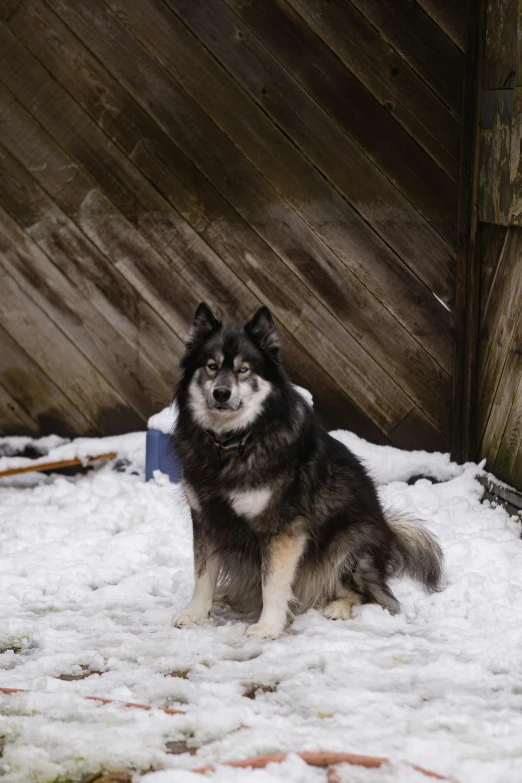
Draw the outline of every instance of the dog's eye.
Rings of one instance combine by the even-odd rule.
[[[213,372],[217,371],[217,364],[214,362],[208,362],[206,366],[209,371]]]
[[[248,365],[242,365],[239,370],[239,373],[243,374],[249,371],[249,369],[250,369]]]

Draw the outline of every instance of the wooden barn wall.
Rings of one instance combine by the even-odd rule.
[[[482,227],[481,274],[481,317],[478,364],[479,368],[477,404],[479,456],[487,458],[487,466],[497,477],[522,490],[522,228],[514,226],[489,225],[485,223]]]
[[[489,0],[486,11],[483,86],[481,120],[479,216],[481,221],[479,231],[480,300],[478,354],[476,438],[478,457],[486,457],[488,469],[508,483],[522,490],[522,168],[520,140],[522,136],[522,7],[518,0]]]
[[[284,354],[292,379],[312,390],[317,408],[329,426],[348,427],[381,443],[446,450],[449,444],[453,354],[459,153],[466,30],[466,0],[166,0],[0,0],[0,429],[5,433],[109,434],[141,428],[148,416],[171,401],[184,338],[197,302],[207,300],[222,318],[246,319],[262,302],[271,308],[280,326]]]

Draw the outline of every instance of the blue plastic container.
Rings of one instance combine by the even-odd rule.
[[[182,478],[182,469],[181,462],[175,448],[172,443],[169,435],[158,430],[152,429],[148,429],[146,437],[146,481],[152,480],[154,471],[158,470],[169,476],[171,482],[176,483],[180,482]]]

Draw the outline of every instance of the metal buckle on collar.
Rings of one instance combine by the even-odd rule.
[[[209,436],[213,442],[215,446],[223,451],[228,452],[238,450],[241,456],[244,453],[245,443],[251,433],[248,433],[242,438],[238,441],[234,442],[233,437],[225,439],[223,442],[219,441],[214,437],[210,431],[205,430],[205,434]]]

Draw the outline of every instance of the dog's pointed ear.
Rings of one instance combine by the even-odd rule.
[[[216,318],[207,304],[202,302],[197,307],[186,343],[187,350],[191,350],[214,332],[219,330],[223,324]]]
[[[245,329],[247,333],[259,347],[263,351],[275,358],[278,356],[280,347],[276,324],[269,309],[263,305],[254,315],[250,321],[246,324]]]

